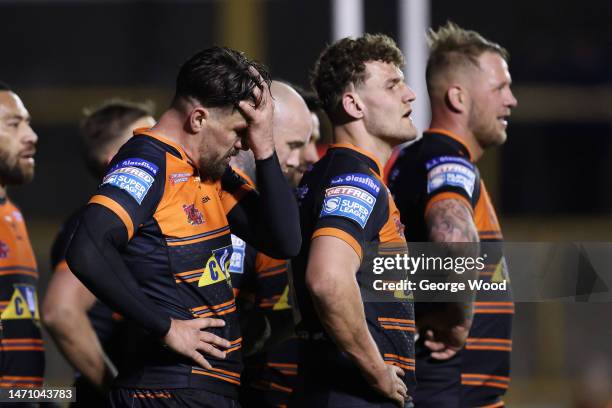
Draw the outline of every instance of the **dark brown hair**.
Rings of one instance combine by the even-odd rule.
[[[404,66],[404,57],[392,38],[382,34],[366,34],[362,37],[356,38],[345,38],[327,47],[321,54],[315,64],[312,76],[312,86],[316,91],[324,109],[331,119],[335,117],[343,93],[348,85],[352,82],[356,86],[366,81],[366,62],[379,61],[393,64],[399,67]]]

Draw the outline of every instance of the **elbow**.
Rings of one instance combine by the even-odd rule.
[[[45,298],[43,305],[41,316],[42,322],[45,328],[47,328],[50,332],[55,333],[60,332],[65,323],[72,320],[73,316],[72,308],[61,301],[57,299]]]
[[[332,296],[333,286],[329,280],[324,279],[312,270],[308,270],[305,278],[306,287],[312,297],[315,301],[326,298]]]

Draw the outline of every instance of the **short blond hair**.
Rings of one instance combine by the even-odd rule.
[[[464,29],[452,22],[448,21],[444,26],[439,27],[437,32],[430,28],[427,35],[427,39],[430,50],[430,54],[427,65],[426,72],[426,78],[428,89],[431,95],[433,85],[438,77],[447,75],[452,71],[467,67],[479,67],[478,59],[483,53],[488,52],[495,53],[501,56],[506,62],[509,58],[509,54],[507,50],[498,44],[487,39],[477,32]]]

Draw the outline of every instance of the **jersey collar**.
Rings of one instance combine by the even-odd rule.
[[[368,163],[370,168],[371,168],[377,173],[379,177],[382,177],[383,172],[383,168],[381,164],[375,156],[371,153],[363,149],[351,144],[347,143],[336,143],[329,146],[330,149],[339,148],[349,149],[353,152],[358,154],[358,156],[363,157]]]
[[[178,144],[170,140],[164,136],[158,133],[153,132],[148,128],[138,128],[133,131],[133,135],[145,135],[153,138],[161,142],[174,148],[180,155],[182,160],[189,161],[187,156],[182,147]]]
[[[459,150],[466,154],[470,161],[474,161],[473,160],[475,156],[468,146],[459,136],[454,133],[441,128],[431,128],[424,131],[424,133],[440,135],[444,136],[451,139],[458,145]]]

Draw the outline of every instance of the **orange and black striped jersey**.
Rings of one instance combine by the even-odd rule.
[[[172,318],[183,320],[208,317],[213,317],[225,320],[225,327],[206,330],[230,341],[231,345],[224,360],[205,356],[214,368],[208,369],[194,366],[193,362],[163,347],[160,340],[144,333],[125,339],[125,370],[120,373],[115,385],[132,388],[199,388],[236,398],[242,368],[241,347],[242,340],[237,318],[235,300],[229,273],[232,245],[227,215],[241,199],[253,190],[229,168],[220,181],[200,180],[197,169],[189,160],[181,146],[160,135],[140,130],[115,156],[97,193],[89,202],[106,207],[122,220],[128,233],[129,241],[121,251],[122,258],[145,295]]]
[[[292,260],[292,273],[297,305],[299,310],[298,335],[313,339],[329,339],[315,311],[305,279],[311,240],[320,236],[332,236],[342,240],[352,247],[361,259],[360,267],[355,276],[363,297],[371,288],[372,266],[374,257],[383,252],[389,256],[389,248],[399,254],[407,250],[399,213],[392,197],[382,179],[382,167],[376,158],[367,152],[350,144],[336,144],[330,146],[325,156],[306,173],[297,191],[303,240],[303,244],[299,255]],[[414,336],[415,332],[413,306],[411,302],[402,299],[397,301],[381,302],[364,301],[364,309],[368,328],[385,362],[403,368],[406,374],[404,380],[412,396],[415,387],[414,372]],[[347,372],[358,372],[358,368],[338,349],[336,354],[344,367],[351,367]],[[328,364],[333,366],[338,361],[329,359]],[[329,372],[333,372],[334,367],[329,367]],[[344,381],[341,377],[334,381]],[[363,387],[357,383],[353,387]]]
[[[251,330],[243,333],[244,343],[248,347],[254,343],[263,344],[263,349],[255,351],[253,355],[245,356],[245,370],[243,374],[243,386],[249,389],[241,391],[245,401],[257,400],[261,406],[287,406],[292,392],[296,387],[298,364],[298,339],[295,337],[293,315],[291,308],[292,300],[288,278],[289,261],[272,258],[258,251],[237,237],[232,236],[234,250],[230,269],[233,286],[238,298],[243,298],[252,309],[247,312],[247,320],[250,313],[263,314],[269,322],[261,326],[247,322],[246,326]],[[243,312],[239,306],[239,315]],[[266,345],[271,340],[272,346]]]
[[[45,365],[43,341],[41,335],[37,292],[38,276],[37,267],[22,214],[8,199],[1,199],[0,204],[0,314],[1,323],[0,336],[0,388],[20,387],[29,388],[42,386]]]
[[[485,268],[480,274],[480,279],[493,282],[508,280],[508,272],[501,245],[503,238],[495,210],[468,147],[455,135],[442,129],[431,129],[426,131],[422,139],[402,150],[389,175],[389,185],[401,213],[402,221],[406,226],[406,237],[409,242],[426,242],[429,236],[424,218],[432,204],[437,201],[450,198],[460,200],[470,208],[481,242],[498,243],[488,246]],[[416,403],[422,398],[443,398],[444,394],[460,397],[460,406],[453,402],[425,406],[453,406],[470,407],[504,403],[500,400],[508,387],[510,371],[511,331],[514,306],[510,290],[506,292],[478,292],[474,304],[474,318],[465,348],[453,359],[433,364],[426,349],[421,343],[417,343],[417,379],[418,383]],[[416,303],[417,317],[426,310],[427,305]],[[452,390],[447,381],[454,382],[456,390]],[[428,394],[424,397],[420,390]]]

